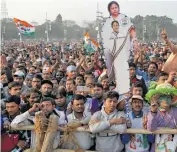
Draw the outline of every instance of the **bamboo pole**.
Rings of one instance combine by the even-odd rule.
[[[159,129],[153,132],[147,131],[149,130],[141,129],[128,129],[123,133],[136,134],[177,134],[177,129],[165,128],[159,128]],[[34,126],[30,125],[26,126],[23,126],[19,127],[19,126],[16,128],[11,128],[11,130],[34,130]],[[83,128],[85,127],[78,127],[77,130],[77,132],[90,132],[90,130],[88,129]],[[103,132],[112,133],[114,132],[110,130],[109,130]],[[57,129],[61,131],[64,129],[60,127]],[[115,132],[118,133],[122,134],[122,132]]]

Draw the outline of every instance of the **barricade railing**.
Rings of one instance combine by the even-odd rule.
[[[128,129],[124,132],[116,132],[111,130],[107,130],[103,132],[112,133],[119,133],[123,134],[121,133],[137,134],[177,134],[177,129],[165,128],[159,128],[156,130],[152,132],[145,129],[130,129],[132,128]],[[33,125],[27,125],[29,126],[24,126],[18,127],[20,126],[16,127],[12,127],[11,130],[34,130],[34,126]],[[88,129],[83,128],[85,127],[79,127],[75,130],[78,132],[90,132],[90,130]],[[65,128],[60,127],[57,129],[63,131],[61,130]]]
[[[104,131],[104,132],[109,133],[118,133],[123,134],[121,133],[136,134],[177,134],[177,129],[165,128],[159,128],[156,130],[152,132],[145,129],[130,129],[132,128],[128,129],[124,132],[117,132],[109,130]],[[34,126],[33,125],[29,125],[27,126],[15,127],[11,127],[11,130],[34,130]],[[65,149],[56,149],[51,152],[75,152],[75,150]],[[88,129],[85,129],[84,127],[79,127],[75,130],[78,132],[92,132]],[[28,149],[23,152],[33,152],[33,149]],[[57,129],[62,131],[65,129],[61,127],[60,127]],[[84,152],[98,152],[96,151],[91,151],[87,150]]]

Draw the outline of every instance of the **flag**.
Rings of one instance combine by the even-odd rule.
[[[88,32],[86,32],[84,36],[84,47],[87,51],[88,52],[92,53],[93,52],[97,51],[98,47],[100,47],[100,45],[92,38],[90,36]]]
[[[33,36],[35,32],[35,27],[25,21],[20,20],[16,18],[14,18],[14,23],[16,24],[17,28],[21,34],[28,36]]]

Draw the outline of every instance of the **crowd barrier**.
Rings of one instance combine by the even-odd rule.
[[[164,128],[160,128],[157,130],[152,132],[145,129],[130,129],[132,128],[128,129],[127,128],[126,132],[123,133],[135,134],[177,134],[177,129]],[[34,126],[32,125],[27,125],[29,126],[15,127],[17,128],[13,127],[12,126],[11,130],[34,130]],[[76,131],[79,132],[90,132],[90,130],[88,129],[83,128],[85,127],[78,127]],[[108,130],[103,132],[112,133],[114,132],[112,131],[111,131]],[[58,130],[62,130],[62,127],[59,127]],[[123,132],[115,132],[117,133],[121,133]]]
[[[145,129],[127,129],[126,132],[123,133],[136,134],[177,134],[177,129],[164,128],[160,128],[157,130],[152,132]],[[26,126],[24,126],[16,128],[15,129],[14,127],[10,129],[13,130],[34,130],[34,126],[30,125]],[[51,152],[75,152],[75,150],[65,149],[56,149]],[[88,129],[83,128],[85,127],[78,127],[76,131],[79,132],[90,132],[90,130]],[[28,149],[23,152],[33,152],[33,149]],[[107,131],[103,131],[109,133],[111,132],[111,133],[114,131],[105,130]],[[84,152],[98,152],[96,151],[91,151],[87,150]],[[60,128],[59,126],[58,130],[62,130],[61,126]],[[121,133],[122,135],[122,132],[115,132],[117,133]]]

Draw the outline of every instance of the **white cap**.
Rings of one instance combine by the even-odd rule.
[[[21,71],[16,71],[14,75],[14,76],[19,77],[25,77],[25,74]]]

